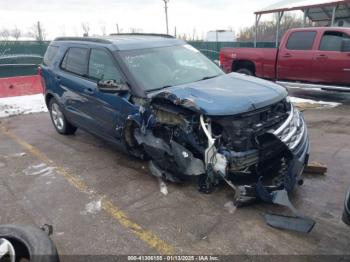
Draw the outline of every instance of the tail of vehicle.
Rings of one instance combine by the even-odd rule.
[[[276,61],[278,49],[272,48],[222,48],[220,51],[220,64],[222,68],[226,73],[235,72],[259,77],[269,79],[275,79],[276,75]]]

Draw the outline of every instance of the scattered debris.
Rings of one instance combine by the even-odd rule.
[[[158,178],[159,185],[160,189],[160,192],[164,195],[168,195],[168,191],[166,183],[160,178]]]
[[[289,208],[293,215],[294,216],[288,216],[276,214],[272,214],[268,213],[264,214],[265,220],[268,225],[276,228],[295,231],[303,233],[310,233],[313,228],[316,222],[312,219],[305,216],[298,211],[289,200],[288,193],[285,189],[281,190],[275,191],[271,194],[273,195],[272,203]]]
[[[238,209],[237,208],[234,203],[233,201],[228,201],[230,202],[227,202],[224,206],[225,209],[231,214],[236,213],[234,212]]]
[[[315,162],[310,162],[304,169],[304,174],[315,174],[324,175],[326,174],[328,169],[327,166],[321,163]]]

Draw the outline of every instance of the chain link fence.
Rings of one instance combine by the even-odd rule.
[[[0,78],[5,77],[32,75],[36,74],[37,65],[40,64],[47,48],[50,42],[48,41],[0,41]],[[219,59],[219,53],[221,48],[226,47],[253,47],[253,43],[249,42],[215,42],[193,41],[188,41],[188,43],[199,50],[210,59],[214,61]],[[257,45],[258,47],[273,48],[275,43],[268,42],[261,42]]]

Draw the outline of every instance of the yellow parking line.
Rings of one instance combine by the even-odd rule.
[[[145,229],[141,226],[129,219],[127,215],[117,207],[109,200],[96,193],[91,190],[88,190],[88,186],[80,179],[76,177],[72,174],[68,172],[62,167],[55,164],[54,161],[49,158],[37,148],[18,137],[12,132],[3,126],[0,125],[0,129],[2,133],[14,141],[25,149],[37,158],[48,165],[54,165],[56,168],[56,172],[63,177],[73,186],[81,192],[87,194],[91,197],[102,199],[101,202],[102,209],[121,224],[124,227],[130,230],[140,239],[144,242],[150,247],[154,249],[158,252],[163,255],[170,255],[175,253],[175,249],[169,244],[162,240],[155,234],[151,231]]]

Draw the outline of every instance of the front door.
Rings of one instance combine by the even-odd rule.
[[[278,59],[277,70],[278,78],[279,80],[300,81],[311,81],[311,74],[312,62],[314,54],[313,48],[316,35],[316,31],[301,31],[291,33],[284,47],[279,50]]]
[[[93,48],[90,53],[88,71],[88,77],[90,81],[87,87],[89,91],[88,97],[89,95],[88,107],[89,117],[94,120],[94,126],[92,131],[107,138],[120,138],[122,133],[125,120],[123,114],[126,108],[133,107],[129,101],[130,93],[112,93],[102,92],[98,89],[97,82],[100,80],[114,80],[120,83],[125,83],[125,80],[115,61],[115,60],[111,53],[106,49]]]

